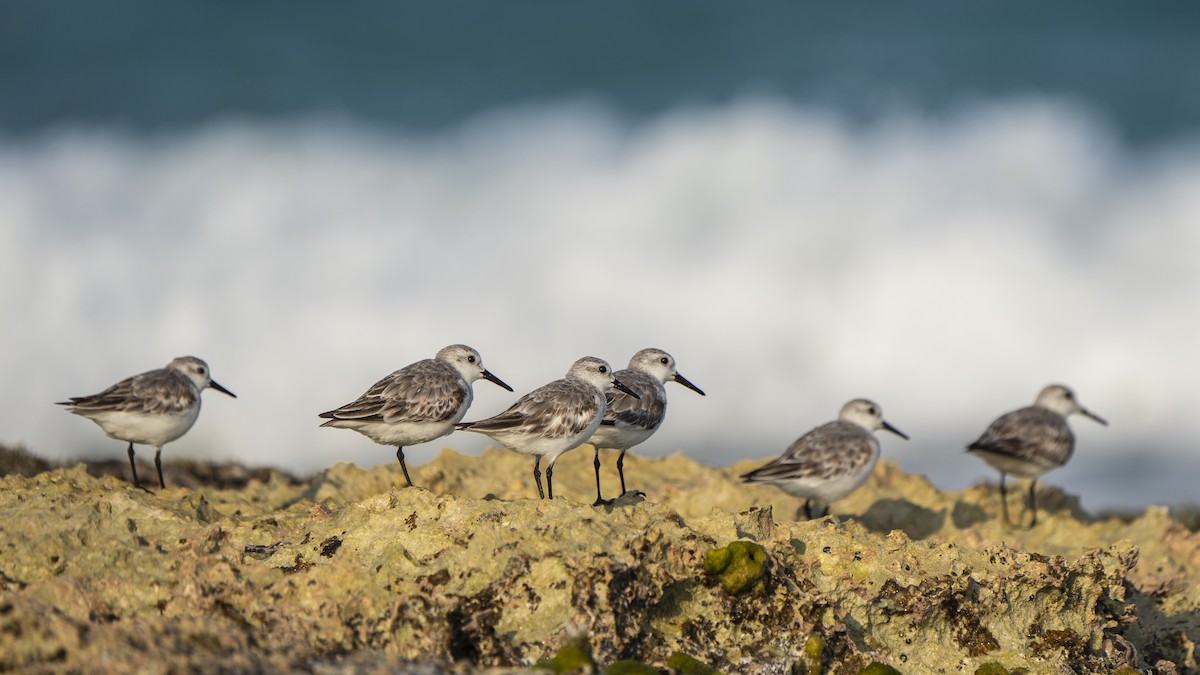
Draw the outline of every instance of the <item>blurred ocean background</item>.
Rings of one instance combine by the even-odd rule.
[[[726,3],[690,2],[187,3],[17,0],[5,3],[0,50],[0,440],[51,458],[124,457],[124,445],[52,404],[192,353],[206,360],[237,401],[209,391],[199,423],[164,454],[315,471],[342,459],[367,466],[395,460],[393,452],[351,432],[319,428],[316,414],[354,399],[379,377],[455,342],[470,343],[518,394],[562,376],[575,357],[597,354],[620,368],[642,346],[666,348],[706,398],[673,384],[666,426],[633,453],[650,457],[680,450],[712,464],[774,456],[853,397],[871,397],[912,441],[882,435],[885,456],[953,490],[997,475],[963,450],[998,414],[1030,403],[1044,383],[1063,381],[1112,426],[1072,419],[1078,442],[1073,461],[1043,479],[1082,496],[1086,508],[1196,503],[1200,456],[1200,5],[1109,2]],[[444,446],[477,453],[487,439],[459,433],[407,451],[410,463],[422,464]],[[481,380],[468,420],[496,413],[515,397]]]

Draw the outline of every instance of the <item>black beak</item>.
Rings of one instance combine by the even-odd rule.
[[[886,421],[882,421],[882,428],[906,440],[909,440],[909,436],[899,430]]]
[[[673,380],[703,396],[705,395],[705,393],[681,374],[677,372],[674,375]]]
[[[631,396],[636,399],[642,398],[636,393],[618,380],[617,381],[614,377],[613,382],[613,387]]]
[[[483,369],[482,378],[487,380],[511,392],[515,391],[511,387],[487,370]]]
[[[1108,425],[1107,421],[1091,412],[1085,409],[1081,409],[1080,413],[1085,416],[1104,426]]]
[[[209,380],[209,386],[233,398],[237,398],[235,394],[234,394],[214,380]]]

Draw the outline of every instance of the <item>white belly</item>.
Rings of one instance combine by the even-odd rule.
[[[137,412],[121,412],[113,411],[100,413],[89,417],[98,424],[108,436],[117,440],[158,447],[182,437],[192,426],[198,417],[200,407],[198,405],[178,414],[149,414]]]
[[[332,420],[327,426],[354,430],[366,436],[377,443],[390,446],[410,446],[430,441],[449,434],[453,431],[458,418],[434,422],[405,422],[394,424],[379,422],[366,422],[354,420]]]

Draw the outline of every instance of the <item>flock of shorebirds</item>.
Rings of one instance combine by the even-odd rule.
[[[472,383],[482,378],[510,391],[514,390],[484,367],[478,351],[459,343],[440,350],[434,358],[415,362],[384,377],[353,402],[321,414],[323,426],[352,429],[383,445],[394,446],[407,483],[411,485],[403,448],[443,437],[457,429],[484,434],[511,450],[535,456],[533,473],[540,498],[553,498],[552,476],[555,463],[562,454],[588,441],[595,447],[597,505],[602,503],[599,450],[606,448],[620,451],[616,464],[625,495],[624,459],[626,451],[648,439],[662,424],[667,406],[665,383],[672,380],[704,396],[704,392],[677,371],[674,357],[661,349],[647,348],[635,353],[627,369],[614,372],[606,361],[593,357],[580,358],[563,377],[534,390],[497,415],[474,422],[462,422],[473,398]],[[142,489],[134,460],[134,444],[153,446],[160,487],[165,488],[161,466],[161,447],[187,433],[199,415],[201,390],[210,387],[233,397],[233,393],[213,380],[208,365],[194,356],[174,358],[166,367],[130,377],[95,395],[72,398],[59,404],[99,425],[109,437],[126,442],[134,484]],[[772,484],[803,501],[805,516],[813,518],[812,503],[820,502],[826,515],[830,504],[857,489],[870,476],[881,451],[873,432],[882,429],[909,438],[885,420],[879,405],[862,398],[845,403],[836,420],[817,427],[797,439],[780,457],[742,476],[743,482]],[[1050,385],[1041,390],[1034,404],[998,417],[967,450],[999,470],[1003,519],[1010,524],[1004,478],[1009,474],[1031,479],[1027,508],[1031,528],[1037,522],[1036,485],[1039,475],[1065,464],[1073,452],[1074,438],[1065,418],[1076,413],[1107,424],[1078,403],[1069,387]],[[546,459],[546,492],[542,487],[540,465]]]

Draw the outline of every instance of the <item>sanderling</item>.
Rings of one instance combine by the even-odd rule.
[[[475,349],[456,343],[441,349],[433,359],[425,359],[406,366],[381,379],[356,400],[339,408],[318,415],[329,420],[319,426],[352,429],[380,444],[397,447],[396,455],[408,484],[412,486],[403,451],[404,447],[433,440],[451,433],[464,416],[473,399],[472,383],[481,377],[511,392],[512,388],[483,367],[481,356]]]
[[[143,489],[136,472],[134,444],[150,445],[156,448],[155,463],[161,488],[165,488],[160,459],[162,446],[183,436],[197,420],[201,405],[201,391],[208,386],[235,398],[234,394],[212,379],[208,365],[198,357],[186,356],[173,359],[166,367],[150,371],[125,379],[95,395],[71,398],[57,405],[68,406],[70,412],[91,419],[111,438],[129,443],[128,453],[134,485]]]
[[[1008,473],[1031,479],[1028,508],[1032,510],[1031,528],[1037,523],[1036,480],[1041,474],[1065,464],[1073,453],[1074,437],[1065,419],[1071,414],[1079,413],[1103,425],[1108,425],[1105,420],[1087,410],[1077,402],[1072,391],[1066,386],[1053,384],[1042,388],[1033,405],[1003,415],[992,422],[979,439],[969,445],[967,451],[980,457],[989,464],[1000,471],[1000,487],[1003,519],[1006,525],[1012,525],[1007,508],[1005,478]]]
[[[634,398],[618,390],[611,391],[607,394],[605,414],[600,426],[589,440],[595,450],[594,466],[596,475],[597,497],[595,504],[602,504],[599,449],[606,448],[620,450],[616,464],[621,482],[621,495],[626,492],[623,470],[623,460],[628,449],[645,441],[658,429],[664,419],[667,405],[665,381],[672,380],[704,396],[704,392],[677,371],[675,361],[672,356],[660,349],[648,348],[636,353],[629,362],[629,368],[615,372],[616,378],[638,394],[640,398]]]
[[[540,498],[545,498],[541,482],[540,461],[547,457],[546,484],[549,498],[553,500],[552,479],[553,467],[559,456],[583,443],[595,432],[605,413],[605,394],[614,387],[637,398],[638,394],[615,378],[608,363],[596,357],[583,357],[573,364],[564,379],[556,380],[525,395],[505,411],[488,419],[460,424],[457,428],[484,434],[512,450],[536,456],[533,472]]]
[[[826,504],[822,515],[827,514],[831,503],[853,492],[869,477],[880,455],[880,444],[872,432],[882,428],[908,440],[908,436],[883,419],[880,406],[868,400],[855,398],[841,408],[837,420],[817,427],[797,439],[779,458],[741,477],[746,483],[772,483],[791,495],[806,499],[803,508],[807,518],[812,519],[811,503],[814,499]]]

